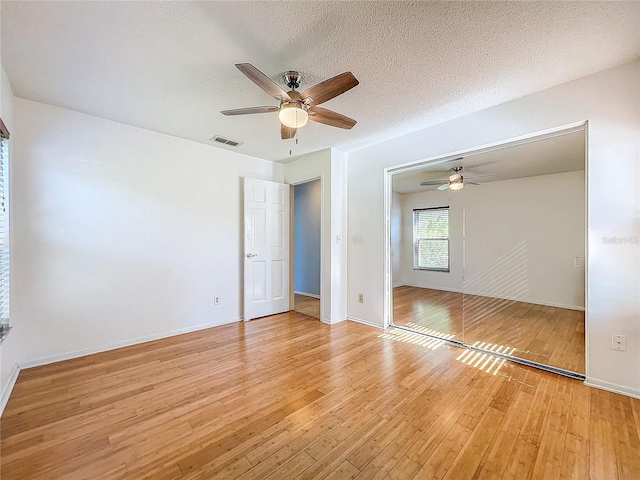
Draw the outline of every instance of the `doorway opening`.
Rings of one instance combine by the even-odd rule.
[[[585,378],[585,343],[587,230],[586,123],[517,140],[388,171],[387,184],[387,315],[391,326],[407,329],[469,348],[577,378]]]
[[[320,319],[321,277],[321,229],[322,201],[321,180],[317,179],[304,183],[293,185],[293,294],[293,310],[315,318]]]

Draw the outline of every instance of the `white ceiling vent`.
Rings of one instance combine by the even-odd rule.
[[[234,147],[236,147],[242,144],[242,142],[240,142],[234,141],[218,135],[214,136],[210,140],[215,142],[227,145]]]

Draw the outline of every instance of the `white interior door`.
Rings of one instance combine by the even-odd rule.
[[[289,285],[289,252],[290,206],[289,185],[245,177],[244,185],[244,319],[246,320],[288,311],[290,306]]]

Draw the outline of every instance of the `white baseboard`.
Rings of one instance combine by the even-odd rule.
[[[640,389],[632,388],[625,386],[619,385],[599,379],[587,378],[587,380],[583,383],[588,386],[623,395],[638,399],[640,399]]]
[[[11,371],[7,384],[4,386],[0,400],[0,418],[7,404],[20,372],[20,366],[16,363]]]
[[[342,322],[346,321],[348,319],[345,317],[339,320],[333,321],[332,321],[329,319],[320,319],[321,322],[326,324],[329,325],[335,325]]]
[[[321,298],[320,295],[310,293],[306,292],[294,291],[294,294],[297,294],[314,298],[319,299]]]
[[[348,318],[347,316],[347,320],[373,327],[381,329],[385,330],[384,329],[383,325],[378,324],[370,321],[354,317],[349,316]]]
[[[26,361],[20,364],[20,369],[25,369],[71,359],[133,345],[192,332],[238,322],[238,318],[202,324],[150,335],[122,341],[100,346],[68,352]]]

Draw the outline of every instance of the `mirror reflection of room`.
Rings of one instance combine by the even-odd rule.
[[[496,149],[469,154],[435,166],[394,175],[391,226],[394,324],[448,340],[580,374],[585,372],[584,320],[585,298],[585,132],[581,130]]]

